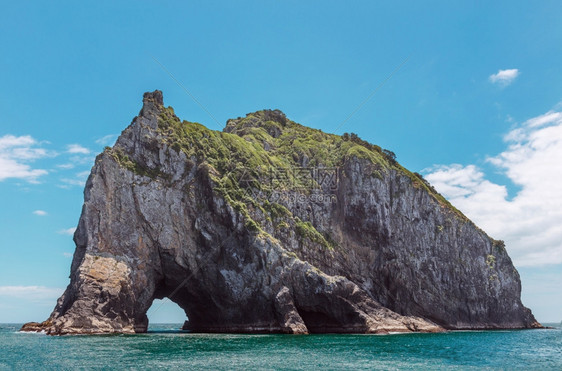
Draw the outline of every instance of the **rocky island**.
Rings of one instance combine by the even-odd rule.
[[[146,314],[154,299],[168,297],[184,309],[188,320],[184,328],[200,332],[279,333],[341,333],[434,332],[449,329],[488,329],[541,327],[520,300],[521,282],[502,241],[494,240],[450,204],[419,174],[412,173],[398,163],[393,153],[352,135],[336,136],[292,122],[279,110],[263,110],[229,121],[222,132],[210,130],[200,124],[180,120],[170,107],[165,108],[161,91],[144,94],[142,109],[120,136],[115,145],[98,155],[85,187],[83,209],[74,238],[76,244],[69,285],[46,322],[25,324],[21,330],[63,334],[138,333],[147,331],[148,321]]]

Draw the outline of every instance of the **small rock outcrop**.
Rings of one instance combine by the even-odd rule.
[[[206,332],[279,333],[380,333],[417,331],[432,332],[452,329],[527,328],[540,326],[520,301],[520,279],[501,241],[494,241],[437,193],[420,175],[411,173],[397,163],[393,154],[352,135],[337,136],[296,124],[279,111],[264,110],[228,122],[223,132],[212,131],[199,124],[179,121],[170,107],[165,109],[161,92],[145,93],[141,112],[122,133],[113,148],[107,148],[97,158],[84,190],[84,206],[74,238],[76,248],[71,268],[70,283],[46,322],[25,324],[22,330],[64,334],[135,333],[147,331],[147,311],[155,298],[168,297],[186,311],[188,330]]]

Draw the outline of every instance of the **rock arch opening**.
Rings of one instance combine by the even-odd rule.
[[[181,329],[184,324],[188,319],[185,310],[180,307],[180,305],[167,298],[159,299],[155,298],[147,312],[149,326],[156,327],[160,327],[163,325],[174,325],[177,330]]]
[[[336,319],[320,311],[311,310],[307,310],[300,308],[298,312],[307,328],[310,333],[338,333],[342,332],[342,323]]]

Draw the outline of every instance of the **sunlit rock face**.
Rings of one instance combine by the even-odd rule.
[[[107,148],[97,158],[84,190],[84,205],[75,236],[76,249],[71,268],[70,283],[47,322],[25,324],[23,330],[62,334],[146,332],[148,323],[146,313],[155,298],[168,297],[186,311],[186,329],[203,332],[281,333],[374,333],[420,331],[431,332],[447,329],[521,328],[540,326],[520,300],[520,279],[501,241],[494,241],[445,200],[420,176],[400,167],[392,153],[352,135],[336,136],[296,124],[279,111],[264,110],[228,122],[223,132],[212,131],[199,124],[180,121],[169,107],[165,109],[161,91],[144,94],[142,111],[123,132],[113,148]]]

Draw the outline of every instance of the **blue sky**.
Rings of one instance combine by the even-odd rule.
[[[152,1],[90,2],[8,2],[1,7],[0,27],[0,323],[46,319],[68,279],[73,244],[71,234],[81,212],[83,184],[97,154],[114,140],[140,110],[142,92],[163,89],[166,104],[173,106],[180,117],[220,130],[227,119],[265,108],[279,108],[295,121],[332,133],[354,132],[363,138],[395,152],[400,162],[411,170],[422,172],[456,205],[495,238],[503,239],[523,278],[523,299],[542,322],[562,320],[562,222],[561,205],[562,113],[562,3],[558,1],[525,2],[373,1],[262,1],[156,2]],[[174,304],[167,303],[150,316],[153,321],[182,321]],[[159,62],[196,97],[218,122],[197,105],[160,66]],[[374,91],[374,95],[338,131],[334,131]],[[406,60],[402,67],[379,89],[380,84]]]

